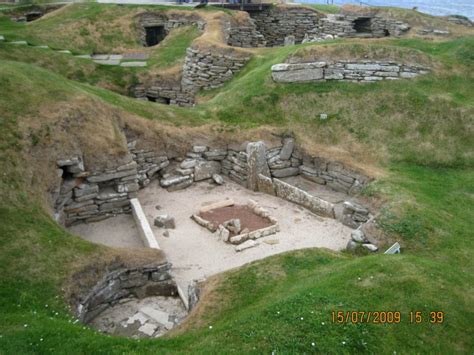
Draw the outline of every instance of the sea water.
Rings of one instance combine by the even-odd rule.
[[[455,0],[451,1],[447,0],[365,0],[361,1],[353,0],[329,0],[329,3],[332,3],[336,5],[349,4],[367,5],[372,6],[387,6],[409,8],[417,7],[419,11],[438,16],[442,16],[455,14],[462,15],[474,20],[474,0]],[[295,2],[319,4],[327,4],[328,0],[300,0]]]

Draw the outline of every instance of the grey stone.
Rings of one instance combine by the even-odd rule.
[[[346,250],[351,251],[353,251],[357,249],[360,245],[360,244],[352,240],[349,240],[348,244],[347,242]]]
[[[257,183],[258,175],[260,174],[267,177],[271,177],[266,157],[266,148],[264,142],[260,141],[258,142],[249,143],[247,146],[248,162],[247,160],[248,168],[248,188],[252,190],[257,190]]]
[[[136,173],[136,169],[132,169],[134,170],[127,170],[108,173],[104,173],[99,175],[95,175],[87,177],[87,180],[92,183],[109,181],[110,180],[116,179],[128,176],[135,175]]]
[[[183,169],[190,169],[195,167],[198,161],[195,159],[187,159],[182,162],[181,161],[180,167]]]
[[[160,180],[160,186],[164,187],[165,188],[185,182],[190,180],[190,178],[192,182],[192,179],[188,176],[172,176],[168,178],[164,178]]]
[[[99,186],[96,184],[87,184],[83,183],[78,186],[79,187],[74,188],[74,195],[76,198],[88,195],[97,193],[99,190]]]
[[[273,179],[276,195],[279,197],[294,203],[304,206],[312,212],[316,214],[328,217],[334,218],[334,205],[327,201],[321,199],[315,196],[313,196],[302,190],[296,187],[286,183],[278,179]]]
[[[218,235],[219,239],[224,241],[227,242],[229,238],[230,234],[230,231],[221,224],[221,225],[218,226]]]
[[[285,83],[300,82],[305,82],[322,80],[324,77],[324,72],[322,68],[314,68],[312,69],[297,70],[281,71],[272,71],[272,77],[275,82]]]
[[[243,243],[236,246],[235,247],[236,252],[240,252],[246,249],[247,249],[258,246],[259,244],[259,242],[257,242],[254,240],[248,240],[244,242]]]
[[[161,228],[170,229],[175,229],[175,219],[169,215],[167,214],[163,214],[165,215],[158,215],[154,220],[154,225]]]
[[[287,168],[275,170],[272,171],[272,175],[275,177],[280,178],[292,176],[295,176],[299,174],[299,168],[293,167],[289,167]]]
[[[224,180],[222,176],[218,174],[213,174],[212,177],[213,181],[217,184],[219,185],[223,185],[224,184]]]
[[[169,231],[167,230],[165,231],[164,231],[162,235],[164,235],[162,236],[168,238],[170,235]]]
[[[220,163],[215,161],[199,161],[196,165],[195,167],[194,178],[195,181],[199,181],[211,178],[214,174],[216,174],[220,173],[221,167]]]
[[[271,195],[275,195],[275,190],[273,184],[273,182],[271,178],[263,175],[262,174],[258,174],[257,179],[257,187],[259,192],[262,192]]]
[[[288,46],[295,45],[295,36],[291,35],[284,37],[284,46]]]
[[[378,249],[378,247],[372,244],[368,243],[366,244],[362,244],[363,247],[368,250],[372,252],[376,252]]]
[[[240,219],[232,219],[225,222],[224,222],[223,226],[233,233],[236,234],[240,233],[241,229],[241,223]]]
[[[208,147],[207,146],[195,145],[192,149],[194,153],[203,153],[207,151],[208,149]]]
[[[367,239],[364,234],[360,229],[356,229],[358,230],[353,230],[351,233],[351,237],[353,241],[360,243],[366,243],[367,241]]]
[[[295,145],[294,139],[290,138],[289,139],[285,139],[284,142],[283,146],[280,152],[280,159],[283,160],[289,160],[293,152]]]

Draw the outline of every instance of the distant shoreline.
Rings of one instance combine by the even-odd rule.
[[[416,6],[419,12],[421,12],[436,16],[458,15],[462,15],[474,20],[474,2],[467,0],[460,0],[455,3],[447,3],[447,1],[441,0],[364,0],[363,3],[373,6],[396,7],[411,9]],[[359,5],[360,1],[352,0],[334,0],[334,5],[342,5],[351,3]],[[301,3],[322,4],[327,4],[327,0],[300,0]]]

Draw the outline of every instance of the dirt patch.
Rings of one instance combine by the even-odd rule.
[[[225,224],[223,223],[232,219],[239,219],[241,223],[242,230],[247,228],[250,232],[271,226],[272,224],[269,220],[258,215],[247,206],[233,205],[235,206],[231,206],[214,209],[210,211],[201,213],[199,216],[215,225]]]

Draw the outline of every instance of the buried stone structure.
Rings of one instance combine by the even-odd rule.
[[[128,142],[129,153],[117,163],[117,167],[98,171],[87,171],[82,161],[82,156],[57,161],[62,178],[61,185],[54,191],[56,218],[59,222],[69,225],[81,222],[94,222],[123,213],[131,213],[131,199],[136,198],[138,190],[149,185],[152,179],[158,179],[161,186],[169,191],[174,191],[186,188],[199,181],[212,180],[221,185],[223,181],[219,174],[226,176],[246,188],[274,195],[302,206],[321,216],[340,219],[342,223],[354,228],[368,220],[369,211],[364,212],[366,219],[361,218],[361,213],[351,213],[346,208],[343,216],[336,216],[335,205],[282,180],[289,177],[300,176],[305,179],[351,196],[357,195],[370,180],[370,178],[345,166],[340,163],[305,154],[292,138],[285,138],[280,145],[267,149],[264,142],[256,142],[228,145],[224,147],[212,148],[205,146],[193,146],[185,156],[181,156],[151,149],[140,149],[136,140]]]
[[[306,82],[335,80],[359,82],[371,82],[385,80],[394,80],[412,78],[429,73],[430,68],[419,65],[408,65],[390,61],[383,61],[363,60],[359,61],[349,60],[337,60],[339,61],[327,62],[291,63],[276,64],[271,67],[272,77],[275,82],[287,83],[296,82]]]

